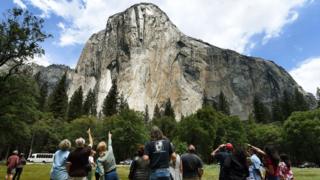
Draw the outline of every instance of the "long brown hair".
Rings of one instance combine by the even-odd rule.
[[[271,160],[274,165],[277,166],[280,161],[280,157],[277,150],[272,146],[271,145],[267,145],[265,148],[265,151],[267,155]]]
[[[155,141],[159,140],[162,140],[164,136],[163,135],[162,131],[156,126],[153,126],[150,133],[151,139],[151,140]]]

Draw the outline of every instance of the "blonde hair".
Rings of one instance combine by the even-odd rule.
[[[70,149],[71,147],[71,142],[67,139],[62,140],[59,144],[59,148],[64,151]]]
[[[99,152],[103,152],[107,150],[107,146],[105,141],[103,141],[99,142],[99,144],[97,146],[97,151]]]

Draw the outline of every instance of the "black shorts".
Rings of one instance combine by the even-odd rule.
[[[15,169],[13,168],[7,168],[7,174],[13,174],[11,175],[15,174]]]

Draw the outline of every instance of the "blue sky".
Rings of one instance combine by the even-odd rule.
[[[235,50],[243,54],[259,57],[273,61],[285,68],[304,89],[313,93],[320,84],[320,38],[319,34],[320,26],[320,1],[310,0],[258,0],[254,1],[246,0],[200,0],[146,0],[157,5],[166,12],[173,23],[184,33],[193,37],[201,39],[219,47]],[[45,19],[45,31],[55,36],[42,43],[47,55],[35,59],[39,64],[47,65],[52,63],[65,64],[75,67],[85,42],[94,32],[104,29],[108,17],[113,14],[124,10],[133,4],[140,2],[139,0],[26,0],[1,0],[0,5],[0,12],[4,13],[8,8],[20,6]]]
[[[315,1],[310,4],[306,5],[298,10],[299,16],[294,22],[284,27],[279,37],[272,38],[265,44],[260,43],[255,46],[250,52],[251,55],[273,60],[278,64],[284,67],[285,69],[290,70],[301,64],[301,61],[313,57],[320,57],[320,37],[319,33],[320,27],[320,1]],[[262,37],[257,37],[258,41]]]

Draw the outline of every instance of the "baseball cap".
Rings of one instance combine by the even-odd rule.
[[[227,143],[225,146],[227,150],[233,150],[233,145],[231,143]]]

